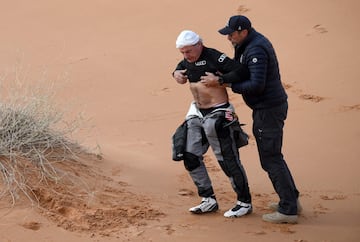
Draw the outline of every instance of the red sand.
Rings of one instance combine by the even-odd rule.
[[[5,201],[1,202],[0,242],[35,241],[180,241],[294,241],[311,242],[360,241],[359,141],[360,135],[360,81],[359,14],[360,2],[354,0],[284,1],[230,1],[225,5],[220,1],[157,1],[79,1],[41,0],[34,2],[14,0],[3,3],[0,12],[1,39],[0,52],[0,73],[4,73],[15,66],[16,59],[20,58],[29,71],[29,79],[45,68],[51,77],[68,71],[69,81],[63,85],[68,88],[61,95],[64,100],[75,100],[74,110],[84,111],[96,128],[92,133],[79,135],[79,139],[86,139],[85,144],[99,143],[104,155],[102,160],[85,160],[85,166],[74,167],[79,177],[89,184],[92,191],[85,204],[74,197],[59,197],[45,189],[38,192],[47,202],[47,212],[42,212],[24,202],[10,210],[5,208]],[[222,50],[232,57],[232,48],[226,39],[216,31],[225,24],[229,16],[238,13],[246,14],[252,21],[255,28],[270,38],[277,51],[283,81],[289,96],[289,115],[285,125],[284,154],[301,194],[301,200],[304,210],[297,225],[275,225],[263,222],[260,216],[267,211],[266,204],[277,199],[269,180],[260,166],[253,138],[247,147],[241,149],[241,158],[247,172],[254,203],[254,213],[244,218],[226,219],[221,215],[235,203],[235,196],[227,179],[209,150],[207,161],[220,205],[220,212],[199,217],[189,214],[187,209],[200,201],[182,164],[171,161],[170,136],[183,118],[192,99],[187,85],[177,85],[170,74],[181,57],[175,46],[175,39],[182,29],[192,29],[201,35],[206,45]],[[233,95],[230,90],[232,100],[247,132],[251,132],[251,113],[239,95]]]

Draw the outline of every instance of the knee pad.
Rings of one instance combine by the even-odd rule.
[[[195,169],[200,166],[200,162],[199,158],[195,155],[191,153],[185,152],[184,155],[184,165],[186,169],[186,170],[191,171]]]

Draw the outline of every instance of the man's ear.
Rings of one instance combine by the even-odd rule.
[[[247,29],[245,29],[241,31],[240,32],[241,37],[247,37],[249,32],[249,30]]]

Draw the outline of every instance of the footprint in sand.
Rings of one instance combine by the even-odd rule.
[[[168,225],[164,225],[160,227],[165,230],[168,235],[170,235],[174,233],[176,231],[171,224],[166,224]]]
[[[317,103],[324,100],[326,98],[310,94],[301,94],[299,97],[304,100],[307,100]]]
[[[293,92],[300,96],[299,97],[300,99],[307,100],[317,103],[324,100],[325,98],[323,97],[310,94],[303,94],[302,90],[298,89],[292,89],[292,93]],[[286,90],[293,88],[293,86],[291,84],[283,83],[282,84]]]
[[[315,34],[324,34],[328,32],[328,30],[320,24],[317,24],[313,26],[310,32],[305,35],[307,36],[311,36]]]
[[[172,92],[171,91],[171,89],[167,87],[163,87],[165,88],[161,88],[160,90],[155,90],[151,91],[151,95],[154,96],[158,96],[164,93]]]
[[[316,33],[320,33],[321,34],[326,33],[328,32],[326,28],[319,24],[318,24],[314,26],[313,25],[313,29],[314,29]]]
[[[292,85],[286,83],[282,83],[283,87],[287,90],[293,87],[292,86]]]
[[[359,111],[360,109],[360,104],[355,104],[357,105],[345,106],[340,107],[340,111],[346,112],[347,111]]]
[[[183,188],[178,191],[178,195],[185,196],[194,196],[195,193],[191,190],[186,188]]]
[[[344,200],[348,197],[344,195],[336,195],[332,196],[324,195],[320,195],[320,198],[324,200]]]
[[[31,221],[32,222],[27,222],[21,225],[25,228],[28,229],[30,229],[36,231],[40,229],[41,225],[39,222]]]
[[[320,214],[326,214],[329,209],[325,207],[321,204],[317,204],[312,208],[314,209],[314,213],[315,217]]]
[[[247,12],[251,10],[244,5],[240,5],[237,10],[238,14],[242,14]]]

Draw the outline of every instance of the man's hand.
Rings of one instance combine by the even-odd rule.
[[[221,85],[219,83],[219,76],[217,76],[210,72],[205,72],[206,75],[205,76],[201,76],[200,81],[202,83],[206,86],[209,87],[213,86],[217,86]]]
[[[184,84],[186,83],[188,78],[186,74],[186,69],[184,70],[178,70],[174,71],[173,76],[176,81],[180,84]]]

